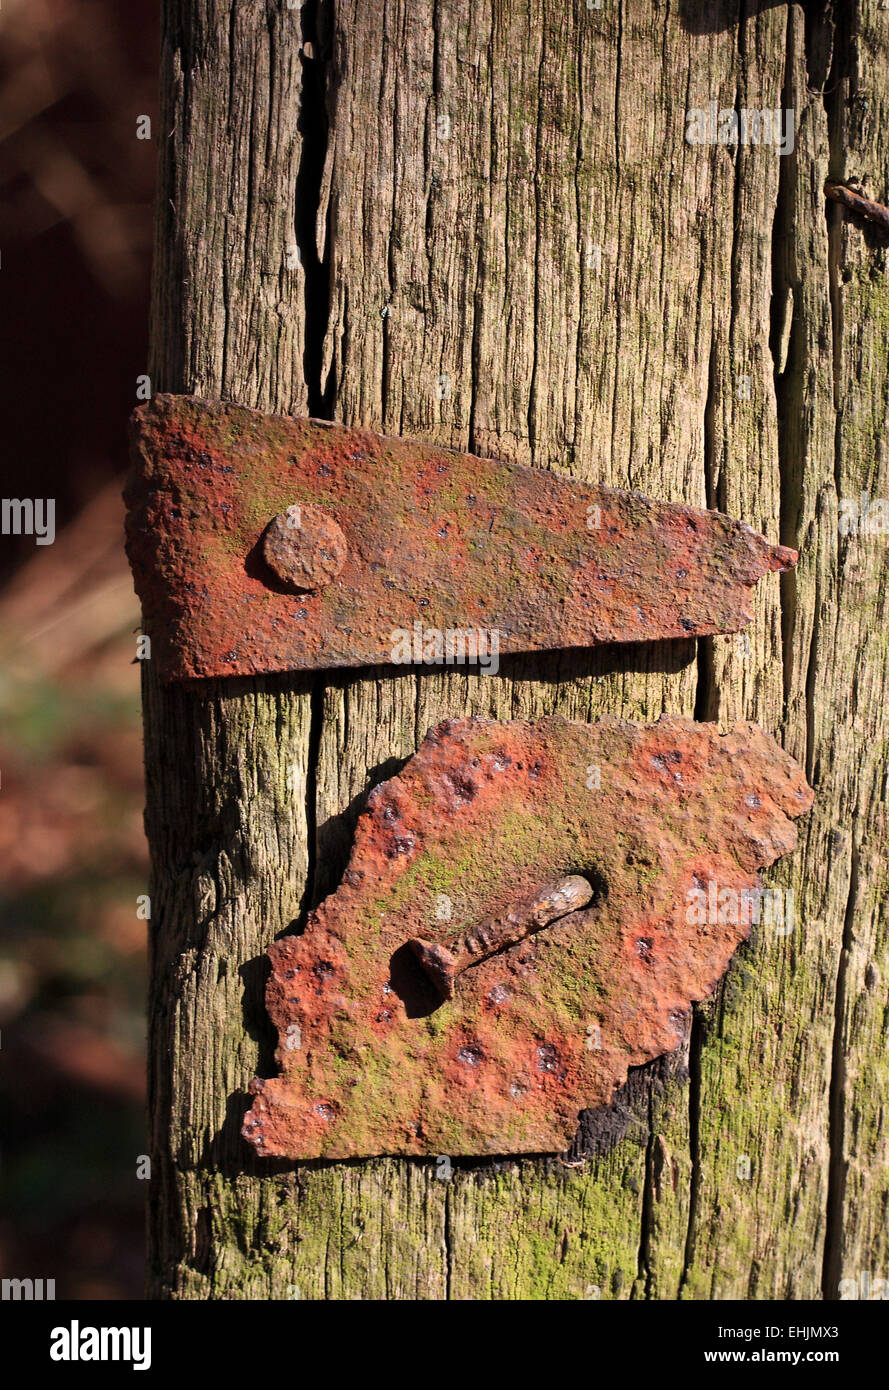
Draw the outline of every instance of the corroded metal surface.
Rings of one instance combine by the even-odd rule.
[[[828,199],[839,203],[868,221],[877,225],[885,232],[889,232],[889,208],[865,197],[862,193],[846,185],[827,181],[824,186],[824,192]]]
[[[315,592],[333,581],[342,569],[349,551],[342,531],[332,517],[321,509],[310,504],[300,504],[289,507],[287,512],[275,517],[265,531],[262,542],[263,560],[278,580],[288,589],[295,592]]]
[[[257,1080],[243,1133],[261,1154],[295,1158],[414,1154],[562,1152],[574,1137],[581,1109],[607,1104],[630,1068],[675,1048],[685,1010],[712,991],[755,918],[760,869],[795,847],[794,819],[811,806],[812,794],[795,762],[761,728],[743,723],[721,737],[714,726],[671,717],[645,727],[608,718],[586,726],[554,718],[535,723],[458,719],[437,726],[398,776],[375,788],[358,823],[352,855],[341,886],[311,916],[303,934],[282,937],[271,946],[267,1005],[279,1038],[277,1078]],[[427,977],[410,944],[480,943],[478,925],[500,922],[502,941],[488,929],[477,960],[452,979],[452,998]],[[552,918],[552,887],[567,875],[581,875],[593,889],[589,906]]]
[[[719,513],[655,502],[638,494],[588,486],[542,469],[530,469],[317,421],[272,417],[241,407],[161,394],[133,414],[134,470],[127,487],[127,547],[160,674],[166,679],[386,663],[394,660],[394,634],[408,634],[412,660],[421,660],[424,632],[495,631],[501,653],[734,632],[751,618],[751,588],[767,571],[792,567],[797,555]],[[267,564],[264,537],[272,520],[302,506],[321,509],[344,536],[317,592],[298,593]]]
[[[524,939],[560,918],[587,905],[595,895],[593,887],[585,877],[573,875],[561,879],[541,891],[534,891],[526,901],[510,905],[504,914],[474,925],[453,940],[442,943],[414,936],[407,944],[424,973],[443,998],[452,998],[458,974],[466,969]]]

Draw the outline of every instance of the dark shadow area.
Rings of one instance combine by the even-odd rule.
[[[317,418],[328,418],[332,404],[334,380],[322,384],[323,350],[330,312],[329,209],[324,241],[324,258],[319,257],[317,242],[317,222],[328,145],[327,80],[331,54],[330,7],[319,0],[306,0],[300,11],[302,46],[300,53],[302,73],[301,105],[298,126],[302,139],[301,159],[297,177],[295,207],[296,237],[305,279],[305,341],[303,365],[308,391],[308,414]]]
[[[274,1060],[274,1053],[278,1042],[276,1033],[265,1006],[265,991],[271,972],[271,965],[268,955],[264,954],[244,963],[238,972],[243,983],[242,1006],[242,1015],[245,1032],[257,1046],[256,1077],[273,1078],[279,1072]]]
[[[606,1153],[625,1137],[632,1137],[645,1144],[650,1136],[651,1101],[653,1095],[661,1096],[668,1082],[675,1079],[685,1082],[689,1079],[686,1050],[681,1041],[676,1050],[640,1067],[630,1069],[626,1083],[616,1091],[611,1105],[580,1111],[579,1129],[568,1156],[570,1161],[592,1158]]]
[[[249,577],[262,583],[264,587],[273,592],[290,597],[295,603],[294,619],[299,620],[307,617],[307,609],[299,613],[300,602],[309,595],[296,592],[281,580],[268,566],[263,556],[263,542],[265,535],[264,530],[262,535],[246,556],[244,562],[244,571]]]
[[[500,655],[495,675],[514,681],[538,681],[567,682],[622,673],[647,673],[676,674],[696,660],[696,638],[677,639],[646,642],[610,643],[592,646]],[[272,672],[259,677],[253,675],[191,678],[180,683],[195,693],[216,697],[221,694],[237,695],[251,689],[256,680],[292,682],[295,677],[323,677],[326,685],[335,686],[349,681],[383,679],[408,679],[441,672],[459,679],[491,675],[487,667],[471,664],[449,666],[422,664],[408,666],[382,665],[326,668],[320,667],[304,672]],[[288,595],[298,602],[302,596],[287,589],[271,574],[262,556],[260,539],[245,559],[245,572],[275,592]]]
[[[294,1172],[312,1165],[285,1159],[261,1158],[241,1134],[243,1120],[253,1101],[252,1096],[240,1090],[227,1098],[225,1119],[217,1132],[205,1146],[201,1154],[201,1166],[212,1172],[217,1172],[230,1179],[239,1175],[269,1176]],[[184,1169],[192,1166],[189,1154],[181,1151],[177,1158],[177,1164]],[[338,1160],[328,1166],[336,1166],[342,1160]]]
[[[365,789],[355,795],[343,811],[328,819],[319,827],[316,840],[317,856],[310,903],[305,904],[298,923],[298,930],[303,929],[308,913],[335,890],[341,881],[351,853],[355,826],[371,790],[399,773],[408,761],[407,757],[398,758],[392,757],[368,770]]]
[[[480,1155],[476,1157],[449,1156],[454,1173],[473,1173],[478,1179],[493,1178],[517,1162],[543,1164],[548,1171],[579,1164],[605,1155],[624,1139],[641,1146],[649,1145],[657,1103],[671,1082],[688,1083],[688,1038],[680,1039],[676,1050],[638,1068],[631,1068],[626,1083],[616,1091],[611,1105],[579,1111],[577,1135],[570,1149],[564,1154]],[[224,1124],[202,1154],[203,1163],[230,1178],[242,1173],[268,1175],[318,1171],[345,1166],[356,1167],[386,1155],[373,1155],[337,1160],[318,1159],[300,1160],[259,1158],[240,1132],[245,1114],[252,1103],[252,1097],[240,1091],[229,1097]],[[434,1164],[435,1156],[397,1156],[403,1162]]]
[[[785,4],[785,0],[753,0],[753,4],[741,0],[701,0],[680,0],[679,11],[681,25],[687,32],[698,35],[718,33],[734,27],[741,21],[753,19],[758,14]]]
[[[696,657],[696,640],[689,638],[620,644],[609,643],[598,646],[558,649],[550,651],[501,655],[498,675],[515,681],[530,680],[574,681],[593,676],[601,677],[619,673],[650,673],[675,674],[694,662]],[[486,674],[476,668],[460,668],[474,674]]]
[[[445,1001],[424,973],[407,944],[396,949],[390,960],[390,979],[393,991],[402,1001],[408,1018],[426,1017],[437,1011]]]

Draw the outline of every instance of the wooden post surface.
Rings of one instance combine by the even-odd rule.
[[[288,8],[287,0],[163,0],[161,155],[153,316],[152,386],[296,415],[311,413],[725,511],[802,552],[797,574],[758,585],[755,621],[742,636],[512,660],[497,676],[389,669],[213,682],[197,693],[145,678],[147,825],[153,855],[151,1030],[152,1184],[150,1293],[173,1298],[433,1299],[816,1298],[887,1264],[889,1171],[881,1122],[889,1101],[886,882],[887,536],[839,529],[841,503],[888,496],[886,243],[822,195],[825,179],[862,178],[877,201],[889,189],[889,19],[876,0],[822,7],[639,3],[635,0],[339,0]],[[428,726],[449,715],[657,718],[661,712],[762,723],[806,768],[818,799],[795,852],[766,881],[795,891],[796,928],[788,935],[762,928],[740,953],[716,998],[696,1009],[687,1056],[635,1078],[616,1142],[572,1166],[553,1158],[455,1164],[447,1181],[434,1160],[259,1165],[238,1135],[250,1078],[274,1068],[262,994],[265,947],[339,881],[363,795],[416,749]],[[792,115],[792,145],[690,141],[689,110],[765,111]]]

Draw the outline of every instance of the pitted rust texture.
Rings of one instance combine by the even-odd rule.
[[[533,724],[460,718],[435,727],[399,775],[374,789],[357,825],[353,850],[341,887],[315,910],[301,936],[285,936],[273,944],[266,1004],[279,1037],[277,1078],[253,1082],[254,1100],[242,1132],[262,1155],[339,1158],[385,1154],[515,1154],[565,1151],[574,1136],[580,1110],[608,1104],[629,1069],[675,1048],[690,1004],[710,994],[750,929],[748,912],[718,913],[728,919],[689,924],[689,893],[713,885],[739,902],[759,889],[758,871],[795,847],[797,818],[813,803],[802,772],[769,735],[747,723],[720,737],[715,726],[670,717],[648,727],[606,718],[590,726],[552,718]],[[455,977],[451,999],[427,979],[409,944],[478,942],[477,924],[506,922],[519,904],[501,940],[485,932],[494,951]],[[579,875],[595,889],[591,904],[539,927],[527,905],[569,875]]]
[[[127,547],[161,677],[173,679],[392,662],[394,633],[496,630],[502,654],[737,631],[751,618],[751,588],[767,571],[791,568],[797,555],[719,513],[656,502],[637,494],[589,486],[554,474],[316,421],[271,417],[246,408],[160,394],[133,414],[134,470],[127,487]],[[317,592],[297,593],[265,563],[263,537],[273,519],[301,506],[318,508],[343,534]],[[310,580],[317,560],[309,556]]]
[[[293,505],[286,512],[274,518],[265,531],[262,542],[263,559],[276,578],[289,590],[300,593],[317,591],[334,581],[342,568],[349,550],[342,532],[332,517],[320,509],[309,504]]]

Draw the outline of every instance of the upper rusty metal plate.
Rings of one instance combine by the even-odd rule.
[[[317,421],[270,416],[242,407],[160,394],[132,416],[134,470],[127,486],[127,547],[161,678],[172,679],[386,663],[395,660],[395,635],[455,630],[496,633],[500,653],[735,632],[751,617],[751,588],[766,571],[792,567],[797,555],[723,515],[581,483],[555,474]],[[311,522],[288,555],[286,532],[266,538],[276,518],[278,533],[304,507]],[[317,582],[312,592],[292,591]]]
[[[357,824],[353,852],[341,886],[312,913],[304,932],[273,943],[266,1003],[278,1036],[279,1076],[253,1082],[254,1100],[242,1130],[261,1155],[291,1157],[559,1152],[571,1144],[581,1109],[608,1104],[629,1069],[677,1047],[685,1010],[712,991],[758,914],[759,870],[794,848],[796,818],[813,803],[804,775],[787,753],[756,725],[740,724],[724,736],[712,725],[666,716],[650,728],[607,717],[589,726],[551,717],[535,724],[460,718],[435,727],[399,775],[374,789]]]

